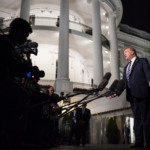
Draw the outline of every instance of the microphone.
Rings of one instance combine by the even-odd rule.
[[[112,73],[109,72],[105,73],[105,74],[103,78],[103,79],[107,79],[109,82],[110,76],[111,78],[111,74]]]
[[[109,80],[111,76],[111,74],[112,73],[108,72],[104,75],[102,82],[99,84],[98,89],[100,91],[101,91],[105,88],[108,83]]]
[[[108,80],[107,79],[103,79],[101,83],[99,84],[98,89],[100,91],[101,91],[105,88],[108,83]]]
[[[114,80],[112,84],[109,88],[109,89],[104,95],[107,97],[112,96],[110,95],[114,94],[115,91],[118,84],[119,80]]]
[[[119,82],[119,80],[114,80],[112,84],[109,88],[109,90],[114,92]]]
[[[120,80],[116,88],[115,93],[117,96],[120,96],[123,91],[125,88],[125,83],[123,79],[121,80]]]

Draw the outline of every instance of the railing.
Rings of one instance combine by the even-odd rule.
[[[77,82],[73,82],[73,88],[85,89],[89,89],[94,87],[90,84],[81,83]],[[41,79],[38,83],[41,85],[48,86],[49,85],[54,86],[55,80],[51,80]]]
[[[11,24],[12,19],[7,19],[9,20],[5,20],[3,21],[1,20],[0,24],[0,28],[3,29],[7,28],[8,27],[9,27],[10,22]]]
[[[29,21],[32,26],[53,26],[58,27],[59,25],[59,20],[58,18],[46,17],[32,17],[31,15],[30,20],[31,21]],[[85,31],[91,29],[91,27],[85,25],[77,22],[71,21],[69,21],[69,29],[77,30],[78,31],[83,32],[87,32]],[[10,20],[2,20],[4,21],[0,23],[0,28],[3,28],[1,29],[8,27],[9,27],[9,25],[12,20],[13,19],[8,19]]]
[[[40,25],[47,26],[55,26],[59,27],[59,20],[58,18],[46,17],[30,17],[30,23],[34,26]],[[69,21],[69,29],[78,30],[76,31],[84,32],[89,29],[91,29],[91,27],[85,25],[77,22]]]
[[[77,82],[73,82],[73,88],[89,89],[94,87],[90,84],[81,83]]]
[[[58,18],[44,17],[35,17],[31,16],[30,19],[30,21],[29,21],[32,27],[33,26],[46,26],[55,27],[59,27],[59,20]],[[84,33],[92,35],[92,28],[83,24],[77,22],[71,21],[69,21],[69,29],[71,30],[75,30],[80,32],[84,32]],[[7,29],[5,28],[9,27],[9,25],[12,20],[13,19],[8,19],[10,20],[4,20],[1,22],[0,23],[0,28],[3,29]],[[102,45],[108,49],[110,49],[110,45],[108,40],[107,39],[103,34],[102,36]]]
[[[44,26],[59,27],[59,20],[58,18],[46,17],[38,17],[30,16],[30,21],[28,22],[32,25],[30,26]],[[71,21],[69,21],[69,29],[71,30],[75,30],[80,32],[84,32],[84,33],[92,35],[92,28],[83,24],[77,22]],[[4,20],[1,22],[0,23],[0,28],[3,29],[7,29],[5,28],[9,27],[9,25],[12,20],[13,19],[8,19],[10,20]],[[110,49],[110,45],[108,40],[107,39],[103,34],[102,36],[102,45],[108,49]]]
[[[54,86],[55,80],[52,80],[42,79],[40,80],[39,80],[38,84],[46,86]]]

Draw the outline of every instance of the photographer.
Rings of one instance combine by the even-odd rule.
[[[22,76],[22,77],[28,72],[30,67],[31,67],[31,63],[29,63],[22,57],[16,52],[15,47],[23,44],[27,41],[27,37],[28,37],[31,32],[32,34],[32,29],[28,23],[28,22],[20,18],[16,18],[10,23],[9,32],[8,34],[4,34],[0,36],[0,46],[1,50],[0,55],[1,56],[0,63],[0,67],[3,74],[0,74],[0,80],[1,82],[10,79],[14,79],[16,75],[17,76]]]
[[[20,146],[21,140],[23,135],[25,131],[24,130],[26,123],[26,113],[28,105],[30,101],[30,98],[31,94],[25,87],[20,84],[22,79],[26,77],[26,73],[29,72],[32,67],[32,66],[31,62],[27,61],[20,55],[16,52],[15,47],[25,43],[30,33],[32,33],[32,29],[27,21],[24,20],[20,18],[15,18],[10,24],[10,26],[8,34],[0,34],[0,73],[1,71],[0,78],[0,119],[1,117],[0,123],[1,121],[0,128],[0,145],[3,149],[17,149],[18,146]],[[20,80],[19,84],[18,80]]]

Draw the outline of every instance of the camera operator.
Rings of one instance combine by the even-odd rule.
[[[32,29],[29,24],[29,23],[24,20],[20,18],[16,18],[10,23],[9,32],[8,34],[4,34],[0,36],[0,44],[1,50],[0,54],[1,56],[0,63],[1,61],[0,65],[3,72],[4,73],[0,74],[0,80],[2,81],[10,79],[8,78],[14,79],[15,76],[24,76],[26,72],[30,71],[29,70],[29,67],[31,67],[31,63],[29,63],[15,51],[15,47],[25,43],[27,41],[27,37],[28,37],[31,32],[32,34]]]
[[[20,140],[24,133],[25,123],[26,125],[26,118],[25,120],[27,108],[26,107],[28,106],[30,98],[30,92],[20,84],[18,84],[17,80],[22,80],[20,79],[25,78],[27,72],[29,72],[32,66],[31,62],[27,61],[20,55],[15,51],[15,47],[25,43],[27,41],[27,37],[32,33],[32,29],[28,22],[20,18],[15,18],[10,24],[9,30],[8,34],[0,34],[0,89],[0,116],[1,120],[0,129],[0,147],[3,147],[3,150],[6,149],[12,149],[10,150],[17,149],[17,147],[21,142]]]

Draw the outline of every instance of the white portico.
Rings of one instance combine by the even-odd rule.
[[[79,81],[74,79],[80,78],[74,76],[71,71],[70,66],[76,63],[70,62],[71,58],[70,57],[70,52],[73,46],[73,51],[78,51],[78,49],[86,50],[87,52],[82,53],[81,50],[78,53],[84,58],[79,62],[83,62],[83,64],[87,70],[81,68],[82,80],[78,82],[91,84],[98,86],[102,79],[104,74],[108,71],[112,73],[112,77],[111,81],[112,83],[115,79],[119,79],[118,55],[117,48],[117,42],[116,29],[121,19],[122,13],[122,6],[119,0],[112,2],[113,1],[95,0],[86,1],[83,3],[85,6],[85,10],[87,10],[87,15],[86,12],[83,16],[82,8],[78,2],[75,5],[80,7],[77,8],[73,7],[74,1],[69,1],[65,0],[65,1],[59,3],[58,1],[52,2],[51,6],[58,10],[59,22],[59,27],[58,31],[57,31],[59,35],[56,40],[58,40],[56,47],[58,47],[58,55],[57,59],[58,62],[57,71],[53,71],[57,73],[55,81],[56,91],[59,92],[63,91],[67,92],[71,92],[74,86],[72,82],[77,82]],[[42,16],[44,20],[44,15],[48,9],[49,4],[47,4],[47,7],[43,5],[34,4],[34,1],[30,0],[25,1],[21,0],[20,15],[24,19],[28,20],[31,15],[36,17],[34,18],[35,27],[32,28],[36,31],[40,30],[38,31],[43,30],[43,33],[47,29],[53,29],[44,24],[44,22],[39,23],[39,18],[35,16]],[[72,28],[72,34],[77,34],[81,36],[84,29],[82,29],[82,32],[76,32],[76,28],[75,31],[72,24],[70,21],[72,13],[76,18],[80,16],[79,20],[86,24],[93,29],[93,35],[87,38],[93,41],[88,45],[83,45],[79,38],[78,41],[78,36],[74,37],[70,34],[69,29]],[[109,40],[110,44],[110,51],[103,47],[103,43],[102,39],[101,34],[105,35],[105,37]],[[39,43],[39,48],[42,43],[41,43],[39,38],[46,38],[41,36],[37,38],[32,35],[31,38]],[[53,80],[53,78],[47,78],[47,76],[40,80],[40,82],[45,84],[44,80]],[[39,64],[34,56],[33,57],[33,61],[35,64]],[[37,15],[38,9],[43,13],[41,15]],[[46,44],[50,45],[50,42]],[[55,45],[52,42],[51,45]],[[78,47],[72,44],[80,46]],[[105,52],[109,53],[111,54],[106,54]],[[88,11],[90,8],[91,12]],[[53,36],[49,38],[54,38]],[[40,25],[44,25],[43,27]],[[71,40],[75,39],[75,41]],[[87,74],[86,72],[90,72]],[[48,11],[51,12],[52,10]],[[109,15],[114,14],[116,15]]]
[[[40,79],[39,84],[44,85],[51,85],[55,87],[57,93],[63,92],[68,93],[72,92],[74,88],[85,89],[96,88],[102,80],[103,76],[106,72],[111,72],[112,76],[110,81],[107,86],[108,89],[115,79],[121,79],[122,77],[123,68],[127,62],[125,61],[122,50],[126,46],[131,45],[135,47],[138,53],[138,56],[146,57],[150,60],[150,46],[149,41],[132,35],[131,34],[120,31],[120,22],[122,18],[123,10],[121,0],[41,0],[0,0],[0,26],[4,29],[9,26],[9,24],[15,17],[20,17],[25,19],[31,23],[33,31],[29,38],[38,43],[38,56],[33,55],[31,56],[33,65],[37,65],[39,69],[45,71],[45,77]],[[130,105],[126,100],[124,92],[121,96],[111,101],[109,98],[104,98],[98,99],[88,104],[88,108],[90,108],[92,113],[91,126],[91,143],[96,144],[103,143],[107,143],[106,137],[104,137],[107,123],[109,117],[117,117],[122,119],[122,124],[124,124],[124,120],[127,116],[133,121]],[[139,32],[140,35],[144,33],[133,29],[125,27],[126,29],[135,33]],[[120,125],[120,131],[125,128]],[[75,100],[79,100],[83,97],[79,97]],[[88,34],[89,32],[93,34]]]

